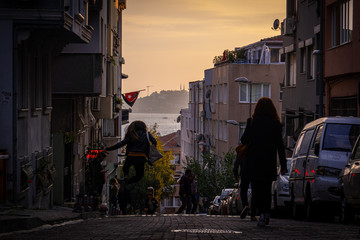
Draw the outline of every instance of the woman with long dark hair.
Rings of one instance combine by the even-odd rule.
[[[260,217],[258,221],[258,226],[264,226],[269,224],[271,204],[271,189],[272,181],[276,180],[277,174],[277,153],[279,156],[281,171],[284,175],[287,171],[285,152],[285,149],[282,138],[282,126],[276,109],[271,99],[266,97],[258,99],[252,118],[248,118],[246,129],[241,139],[241,143],[249,145],[246,158],[249,164],[249,168],[252,187],[252,194],[255,199],[256,206]]]
[[[157,142],[155,138],[148,131],[145,123],[141,121],[133,121],[128,127],[124,139],[120,142],[110,147],[106,148],[106,152],[107,151],[115,150],[122,147],[126,145],[126,157],[123,168],[124,177],[122,180],[128,184],[137,182],[141,180],[144,175],[144,165],[148,158],[150,144],[148,140],[147,133],[152,144],[156,146]],[[136,173],[136,175],[130,178],[128,178],[130,166],[134,166]]]

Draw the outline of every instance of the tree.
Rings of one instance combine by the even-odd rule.
[[[203,156],[203,161],[202,163],[197,160],[193,159],[187,159],[187,168],[191,170],[195,174],[197,183],[197,189],[200,196],[206,199],[205,205],[209,205],[209,202],[213,200],[215,196],[220,194],[223,188],[232,188],[234,184],[233,169],[233,165],[235,158],[235,151],[232,149],[224,155],[224,158],[220,158],[213,154],[207,153]]]
[[[131,189],[131,197],[133,210],[137,210],[141,212],[144,207],[145,201],[147,197],[147,187],[154,187],[155,197],[158,202],[159,202],[170,194],[174,192],[174,190],[172,186],[175,182],[173,177],[174,175],[174,170],[171,169],[170,162],[173,158],[172,152],[163,152],[162,144],[159,140],[159,134],[157,131],[157,126],[156,124],[150,129],[150,133],[154,136],[157,141],[157,147],[164,157],[157,161],[151,166],[145,163],[144,176],[139,182],[129,187],[134,187]],[[130,175],[134,174],[134,170],[132,168],[130,171]]]

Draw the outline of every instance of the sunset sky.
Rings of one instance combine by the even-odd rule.
[[[235,47],[240,47],[260,40],[264,38],[280,35],[280,31],[275,31],[271,29],[275,19],[283,20],[285,16],[286,0],[280,0],[160,0],[127,0],[127,7],[123,13],[123,56],[126,60],[122,71],[130,77],[123,80],[123,93],[149,88],[149,93],[164,90],[179,90],[182,84],[188,91],[188,82],[202,80],[204,76],[204,70],[213,67],[213,56],[221,55],[225,49],[234,50]],[[141,98],[147,95],[146,90],[140,94]]]

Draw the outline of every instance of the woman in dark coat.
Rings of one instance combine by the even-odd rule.
[[[106,148],[106,151],[114,150],[122,147],[126,145],[126,157],[123,168],[123,172],[125,176],[122,180],[129,184],[134,183],[140,181],[144,174],[144,165],[148,158],[150,145],[149,140],[156,146],[157,142],[155,138],[151,134],[147,132],[147,128],[145,123],[141,121],[133,121],[129,126],[125,135],[124,140],[110,147]],[[136,173],[136,175],[128,179],[129,170],[131,166],[134,166]],[[147,134],[149,134],[149,139],[148,141]]]
[[[271,204],[271,189],[272,181],[276,180],[277,176],[277,154],[278,152],[281,169],[281,173],[284,174],[287,172],[285,152],[285,149],[282,138],[282,126],[276,109],[271,99],[266,97],[258,99],[252,118],[248,119],[246,128],[241,140],[243,144],[249,145],[248,152],[246,158],[249,163],[249,168],[252,187],[252,193],[256,203],[260,217],[258,222],[258,226],[264,226],[269,224]]]

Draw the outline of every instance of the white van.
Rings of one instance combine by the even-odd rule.
[[[350,117],[328,117],[318,119],[306,125],[300,134],[294,149],[290,167],[289,182],[290,191],[293,207],[293,216],[296,217],[300,215],[299,207],[304,206],[306,217],[311,218],[314,211],[314,206],[319,203],[323,203],[338,204],[340,201],[339,182],[338,178],[340,173],[345,166],[350,155],[352,148],[356,141],[356,139],[360,132],[360,118]],[[336,208],[329,208],[335,211]]]

